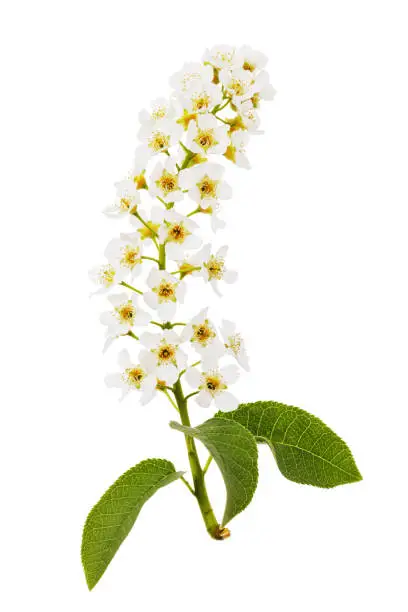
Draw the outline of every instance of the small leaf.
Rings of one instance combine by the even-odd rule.
[[[237,410],[227,413],[218,412],[215,418],[230,419],[241,424],[253,434],[258,442],[266,443],[270,446],[282,474],[288,479],[298,483],[327,488],[358,481],[362,479],[351,452],[345,442],[318,418],[298,408],[270,401],[258,402],[240,405]]]
[[[181,476],[183,472],[176,472],[172,462],[160,459],[148,459],[136,465],[123,474],[105,493],[88,515],[83,532],[81,555],[87,583],[90,590],[95,586],[104,573],[115,554],[130,531],[144,503],[160,488],[172,482]]]
[[[220,418],[213,418],[194,428],[183,426],[174,422],[169,423],[171,427],[199,440],[205,445],[217,464],[223,476],[227,492],[227,500],[222,525],[224,526],[233,518],[248,506],[256,489],[258,477],[257,458],[258,454],[255,439],[245,428],[238,423]]]

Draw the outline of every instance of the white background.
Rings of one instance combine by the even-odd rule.
[[[387,0],[229,2],[43,1],[8,1],[1,8],[1,135],[2,213],[1,217],[2,481],[1,528],[2,608],[8,612],[39,609],[43,611],[270,610],[317,612],[406,609],[406,532],[407,324],[407,59],[408,55],[406,2]],[[228,206],[229,228],[216,242],[230,244],[230,263],[240,271],[240,280],[217,302],[208,291],[191,300],[191,313],[206,301],[215,305],[215,314],[238,321],[248,340],[253,371],[235,387],[241,400],[274,399],[299,406],[321,417],[350,444],[365,481],[326,492],[284,481],[267,448],[260,449],[260,483],[251,507],[231,523],[232,537],[221,544],[208,539],[193,499],[179,482],[152,498],[95,591],[87,592],[79,557],[81,530],[86,514],[108,485],[130,466],[147,457],[166,457],[182,469],[188,468],[181,436],[167,427],[173,411],[162,399],[142,409],[135,399],[119,404],[102,379],[114,365],[115,353],[102,357],[101,300],[89,301],[88,267],[100,261],[106,241],[120,230],[99,212],[113,200],[113,183],[127,173],[136,143],[137,113],[150,99],[168,93],[168,77],[187,60],[199,60],[205,47],[221,42],[255,45],[270,57],[269,71],[279,95],[262,110],[264,135],[251,142],[252,172],[228,170],[235,198]],[[213,466],[209,482],[218,514],[222,511],[224,488]],[[194,406],[191,415],[196,423],[212,414]]]

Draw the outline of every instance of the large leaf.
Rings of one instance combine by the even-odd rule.
[[[226,506],[222,523],[223,526],[248,506],[256,489],[258,477],[257,459],[258,453],[255,439],[245,428],[238,423],[220,418],[213,418],[194,428],[183,426],[173,421],[170,426],[199,440],[205,445],[220,469],[225,483],[227,494]]]
[[[318,418],[298,408],[270,401],[258,402],[240,405],[237,410],[227,413],[220,412],[215,416],[223,420],[230,419],[241,424],[253,434],[258,441],[266,443],[270,446],[282,474],[288,479],[298,483],[327,488],[358,481],[362,479],[351,452],[345,442]]]
[[[89,589],[93,588],[102,576],[120,546],[130,531],[144,503],[160,488],[172,482],[181,476],[183,472],[176,472],[172,462],[160,459],[148,459],[131,468],[120,477],[106,492],[93,508],[87,518],[83,533],[81,555],[87,582]]]

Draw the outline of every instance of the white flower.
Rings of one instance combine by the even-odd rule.
[[[161,97],[154,100],[150,103],[151,111],[144,109],[139,113],[139,120],[141,124],[145,125],[147,124],[150,128],[153,127],[156,122],[162,119],[173,119],[175,115],[175,110],[171,100],[165,98]]]
[[[133,331],[134,327],[147,325],[150,321],[151,317],[148,313],[139,307],[139,297],[134,293],[130,296],[126,293],[120,293],[108,297],[113,309],[112,311],[107,311],[102,313],[100,319],[102,323],[107,326],[106,336],[109,338],[115,338]]]
[[[150,156],[167,151],[178,142],[181,137],[183,130],[182,126],[171,120],[167,119],[162,119],[154,123],[154,125],[146,124],[142,125],[139,132],[139,137],[144,143],[144,151]]]
[[[181,336],[182,342],[189,342],[201,356],[205,368],[209,368],[216,367],[219,358],[225,353],[225,349],[216,332],[214,326],[207,316],[208,308],[205,308],[188,323],[183,329]]]
[[[259,100],[262,99],[269,101],[273,100],[276,94],[276,91],[269,81],[269,76],[266,71],[262,71],[258,76],[255,88],[255,92],[252,98],[253,105],[256,109],[259,105]]]
[[[245,152],[249,140],[249,136],[248,132],[240,129],[235,131],[231,134],[231,141],[225,156],[238,166],[246,169],[250,169],[250,164]]]
[[[184,196],[179,186],[178,177],[178,172],[175,161],[171,158],[167,158],[164,163],[158,162],[153,170],[149,184],[149,191],[152,196],[160,197],[165,203],[176,202],[182,200]]]
[[[249,362],[244,342],[240,334],[236,332],[236,324],[227,320],[222,321],[221,333],[224,340],[224,345],[227,353],[232,355],[243,368],[249,372]]]
[[[211,64],[218,69],[227,69],[239,65],[240,57],[237,58],[236,53],[236,48],[228,45],[215,45],[210,50],[206,50],[203,57],[203,61]]]
[[[177,334],[172,330],[165,330],[159,334],[155,334],[148,332],[143,333],[140,338],[140,343],[148,349],[141,352],[140,357],[141,361],[155,374],[160,384],[173,385],[179,377],[179,372],[186,367],[187,357],[183,351],[179,348],[180,340]]]
[[[211,66],[205,66],[199,63],[185,63],[180,71],[177,72],[170,77],[170,86],[178,92],[186,92],[193,83],[211,83],[213,76],[213,71]]]
[[[203,407],[208,407],[214,400],[217,409],[225,412],[235,410],[239,403],[237,398],[227,390],[229,384],[236,382],[238,378],[239,372],[237,366],[233,365],[229,365],[222,368],[209,370],[200,373],[196,368],[188,368],[185,375],[187,381],[192,388],[198,389],[199,393],[195,397],[196,402]]]
[[[122,282],[126,275],[126,271],[118,266],[108,263],[102,265],[93,267],[89,272],[89,276],[92,281],[100,287],[94,294],[104,293],[114,286]]]
[[[116,198],[114,204],[103,211],[107,216],[116,217],[134,213],[137,209],[140,202],[140,195],[133,180],[129,179],[125,179],[115,184],[116,192]]]
[[[119,267],[126,273],[130,273],[133,278],[140,273],[142,260],[142,249],[139,235],[137,233],[127,234],[121,233],[120,238],[112,239],[105,249],[105,255],[112,264]]]
[[[148,369],[145,364],[140,363],[138,364],[133,363],[127,350],[123,349],[118,356],[118,360],[121,371],[116,373],[109,374],[105,377],[105,381],[108,387],[116,387],[122,390],[121,401],[130,391],[135,390],[141,392],[141,404],[143,405],[149,402],[155,393],[157,382],[156,378],[153,372]]]
[[[185,257],[186,251],[199,248],[202,242],[200,238],[193,233],[198,229],[199,225],[189,218],[178,213],[174,209],[166,210],[155,207],[152,210],[152,218],[154,222],[160,224],[159,235],[159,239],[160,243],[166,243],[166,257],[171,260],[179,261]]]
[[[239,68],[231,71],[221,70],[219,77],[225,88],[229,92],[233,99],[234,103],[250,98],[256,89],[256,79],[259,77],[255,77],[250,71]]]
[[[220,199],[229,199],[233,195],[230,187],[222,178],[225,170],[222,165],[206,162],[181,171],[179,175],[179,185],[184,190],[188,190],[189,196],[204,209],[214,204]]]
[[[144,293],[144,300],[148,306],[156,310],[163,321],[170,321],[176,312],[177,302],[181,303],[184,301],[185,289],[185,283],[176,279],[175,276],[170,274],[164,270],[152,269],[147,279],[147,283],[151,291]]]
[[[209,82],[204,83],[200,81],[194,81],[180,98],[180,104],[190,113],[206,113],[211,111],[214,107],[222,102],[222,95],[221,88]]]
[[[263,132],[258,129],[260,124],[260,119],[258,114],[251,100],[247,100],[241,104],[237,104],[239,112],[245,127],[250,133],[255,134],[262,134]]]
[[[253,73],[262,70],[266,65],[268,60],[266,55],[261,52],[255,50],[250,47],[245,45],[240,47],[237,51],[236,58],[237,62],[239,62],[239,66],[245,70],[249,71]]]
[[[214,115],[210,113],[197,115],[197,121],[190,121],[187,133],[187,147],[192,151],[196,153],[203,153],[204,155],[213,154],[223,154],[226,150],[229,143],[228,132],[229,126],[219,123]]]
[[[191,257],[188,263],[194,267],[201,267],[200,271],[193,271],[192,274],[196,276],[200,276],[211,285],[217,295],[221,295],[218,286],[219,281],[224,281],[229,284],[235,282],[237,278],[237,272],[226,268],[225,263],[225,258],[228,250],[228,246],[224,246],[219,249],[215,255],[211,254],[211,245],[207,244],[197,253]]]

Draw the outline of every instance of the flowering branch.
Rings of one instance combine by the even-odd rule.
[[[220,296],[220,284],[236,282],[237,274],[226,265],[228,246],[213,251],[210,243],[203,244],[199,225],[191,217],[209,218],[213,233],[226,226],[220,215],[223,202],[232,198],[231,188],[224,178],[225,166],[214,159],[249,169],[246,150],[250,136],[258,134],[259,120],[258,111],[263,100],[272,100],[275,94],[265,70],[266,56],[248,47],[234,48],[220,45],[206,52],[202,63],[187,64],[169,80],[173,91],[168,99],[160,98],[152,102],[151,109],[140,111],[139,144],[130,175],[116,184],[116,202],[105,211],[108,216],[126,219],[133,229],[112,239],[105,250],[106,262],[91,271],[91,278],[98,286],[96,293],[106,294],[111,308],[100,316],[106,330],[105,351],[121,337],[131,337],[140,347],[137,359],[125,348],[118,353],[119,371],[105,376],[108,387],[120,388],[122,400],[132,392],[138,392],[142,406],[162,395],[171,403],[180,420],[169,425],[184,435],[193,485],[165,459],[150,459],[137,464],[117,480],[90,512],[83,532],[82,558],[89,589],[97,583],[132,526],[143,504],[160,487],[179,478],[196,499],[207,531],[214,540],[225,540],[230,534],[227,524],[250,503],[257,484],[257,441],[267,442],[273,451],[280,471],[289,479],[326,488],[361,479],[348,446],[322,422],[299,409],[274,402],[258,402],[242,405],[229,389],[239,376],[239,368],[249,371],[249,364],[244,342],[234,323],[225,319],[219,327],[210,319],[207,306],[186,321],[176,319],[179,305],[184,302],[191,277],[200,278]],[[221,471],[227,491],[227,501],[223,518],[219,521],[215,516],[206,487],[205,476],[213,459]],[[190,399],[206,409],[213,403],[220,412],[197,427],[191,426],[187,403]],[[202,468],[196,447],[196,438],[210,451],[206,464]],[[190,351],[198,355],[188,367]],[[135,278],[142,279],[139,290],[133,284]],[[185,392],[181,381],[188,383],[191,391]]]

